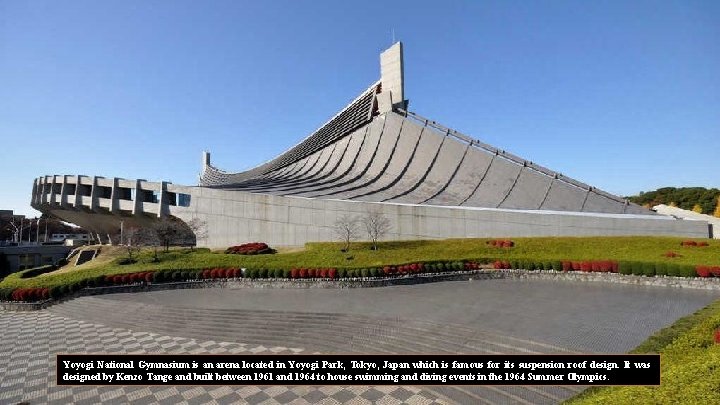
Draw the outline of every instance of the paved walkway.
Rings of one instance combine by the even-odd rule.
[[[626,352],[655,331],[719,298],[718,292],[602,284],[516,280],[488,280],[365,289],[310,289],[306,290],[234,289],[178,290],[78,298],[36,313],[0,313],[0,403],[100,403],[279,403],[380,403],[393,404],[470,403],[503,404],[557,403],[579,392],[577,387],[253,387],[55,387],[55,352],[169,353],[257,353],[288,352],[425,353],[489,353]]]

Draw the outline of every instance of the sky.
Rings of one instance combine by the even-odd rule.
[[[215,167],[238,172],[269,160],[306,137],[379,78],[379,53],[398,39],[404,44],[405,90],[412,111],[465,134],[606,191],[623,196],[667,186],[720,187],[720,1],[618,1],[598,2],[560,1],[371,1],[355,2],[319,1],[18,1],[0,0],[0,208],[31,216],[40,215],[29,206],[33,179],[46,174],[77,174],[170,181],[177,184],[197,185],[203,150],[209,150]]]

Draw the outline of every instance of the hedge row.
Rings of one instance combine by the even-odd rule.
[[[43,274],[51,272],[57,269],[57,266],[53,265],[44,265],[42,266],[26,270],[19,273],[19,278],[23,279],[30,278]]]
[[[87,287],[95,287],[116,286],[149,283],[176,282],[209,279],[247,278],[252,279],[282,278],[287,279],[325,279],[332,280],[346,278],[389,277],[416,274],[480,269],[485,260],[475,261],[430,262],[356,269],[332,268],[255,269],[217,268],[198,270],[163,270],[99,276],[87,279],[68,285],[58,286],[51,288],[34,288],[0,289],[0,300],[31,302],[43,300],[50,298],[57,299]],[[559,271],[607,272],[648,276],[711,277],[720,277],[720,266],[697,266],[666,263],[599,261],[547,261],[517,260],[507,261],[497,260],[492,263],[494,269],[554,270]]]
[[[671,263],[636,262],[629,261],[623,261],[619,263],[619,273],[627,275],[641,275],[650,277],[655,276],[695,277],[697,275],[695,267],[696,266]]]

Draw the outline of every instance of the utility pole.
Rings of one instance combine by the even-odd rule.
[[[40,226],[39,226],[41,218],[39,218],[37,219],[36,230],[36,244],[38,245],[40,244],[39,240],[40,230]]]

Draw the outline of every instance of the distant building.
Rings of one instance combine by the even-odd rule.
[[[24,246],[10,246],[0,247],[0,252],[5,254],[10,264],[10,271],[14,272],[44,265],[49,265],[56,264],[62,259],[66,258],[72,248],[62,245],[26,245]]]
[[[371,211],[381,212],[393,226],[386,236],[391,239],[552,236],[669,235],[688,237],[708,237],[708,223],[681,220],[655,213],[616,195],[603,191],[463,134],[409,111],[405,95],[402,45],[397,43],[380,54],[380,78],[317,130],[276,158],[244,172],[228,172],[211,165],[209,152],[204,154],[199,187],[175,185],[171,183],[77,175],[49,175],[34,179],[31,204],[34,208],[80,226],[109,241],[123,229],[146,226],[161,218],[171,217],[187,223],[197,219],[207,223],[207,237],[197,241],[199,245],[218,248],[245,242],[262,241],[281,246],[301,245],[310,241],[334,240],[334,224],[344,216],[360,217]],[[251,154],[252,146],[250,142],[236,147]],[[602,156],[590,150],[588,156]]]
[[[53,243],[62,243],[70,240],[74,241],[78,241],[88,243],[90,239],[89,235],[86,233],[74,234],[63,233],[59,234],[52,234],[48,240],[48,242]]]

